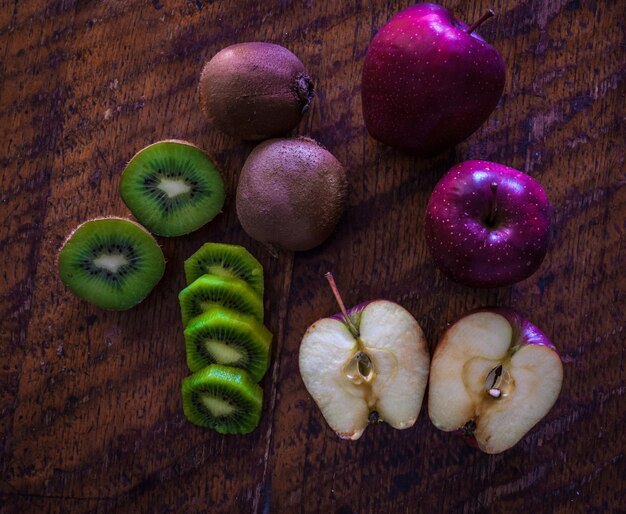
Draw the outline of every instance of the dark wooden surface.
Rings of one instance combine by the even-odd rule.
[[[504,54],[508,81],[501,103],[485,125],[466,142],[434,159],[418,159],[373,142],[363,127],[359,90],[362,62],[370,37],[407,1],[148,1],[2,1],[0,12],[0,221],[0,326],[0,512],[392,512],[617,512],[626,505],[624,233],[625,207],[625,1],[549,0],[445,1],[463,20],[475,20],[489,4],[499,13],[480,32]],[[499,456],[486,456],[432,427],[424,408],[414,428],[401,432],[386,426],[370,427],[359,442],[341,442],[327,426],[300,379],[297,364],[299,341],[310,322],[337,310],[322,274],[332,269],[349,305],[379,296],[400,302],[415,315],[427,334],[431,353],[446,325],[471,308],[488,304],[511,305],[523,311],[551,336],[562,353],[565,373],[562,394],[550,414],[513,449]],[[349,205],[334,235],[317,250],[273,258],[239,228],[233,202],[238,173],[251,147],[207,127],[197,110],[196,81],[204,61],[227,44],[261,39],[283,44],[299,55],[316,80],[318,94],[310,113],[296,130],[324,143],[349,168]],[[129,215],[117,192],[123,164],[140,148],[162,138],[186,138],[213,153],[224,172],[228,198],[222,216],[190,236],[160,240],[168,262],[165,277],[146,301],[129,312],[107,312],[85,303],[68,293],[58,278],[54,257],[66,234],[80,222],[101,215]],[[207,240],[245,244],[262,262],[266,271],[266,320],[275,337],[272,368],[264,380],[265,404],[261,426],[248,437],[226,437],[190,425],[182,414],[179,384],[187,374],[177,296],[184,283],[182,261]],[[469,157],[498,161],[529,173],[543,184],[553,204],[554,227],[548,256],[536,275],[510,288],[483,291],[456,285],[438,274],[425,248],[422,225],[428,196],[439,177],[452,165]]]

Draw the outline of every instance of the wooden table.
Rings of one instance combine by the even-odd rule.
[[[464,20],[475,20],[490,4],[499,14],[479,31],[504,54],[508,82],[497,110],[471,139],[433,159],[415,158],[374,142],[364,129],[360,103],[360,74],[369,40],[388,19],[410,1],[148,1],[3,1],[0,10],[1,251],[0,512],[381,512],[617,512],[626,505],[624,233],[625,207],[625,1],[445,1]],[[550,414],[513,449],[498,456],[486,456],[433,427],[424,408],[414,428],[399,432],[385,425],[370,427],[359,442],[343,442],[332,433],[304,387],[296,365],[300,340],[309,323],[338,310],[322,275],[332,270],[348,304],[381,296],[401,303],[417,317],[433,350],[446,325],[471,308],[490,304],[515,306],[549,334],[562,352],[565,373],[562,394]],[[313,109],[296,131],[321,141],[348,167],[350,188],[347,210],[333,236],[316,250],[274,258],[240,229],[233,200],[239,171],[253,145],[232,139],[206,125],[197,107],[196,84],[203,62],[226,45],[249,40],[266,40],[286,45],[306,63],[318,86]],[[119,176],[129,158],[143,146],[163,138],[187,139],[212,152],[223,169],[228,197],[222,216],[190,236],[159,240],[168,261],[165,277],[145,302],[127,312],[107,312],[71,296],[59,280],[55,259],[66,234],[80,222],[102,215],[130,215],[118,195]],[[184,284],[183,260],[208,240],[244,244],[260,259],[266,270],[266,320],[275,337],[271,370],[263,381],[265,404],[261,426],[249,436],[226,437],[193,426],[183,417],[179,387],[187,373],[177,294]],[[498,161],[527,172],[544,184],[553,206],[554,227],[548,256],[536,275],[512,287],[479,291],[452,283],[437,271],[424,243],[423,218],[428,197],[439,177],[455,163],[472,157]]]

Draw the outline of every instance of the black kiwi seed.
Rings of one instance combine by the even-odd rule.
[[[182,380],[183,409],[186,417],[193,423],[200,426],[211,428],[223,434],[249,433],[258,426],[260,420],[262,405],[263,391],[250,377],[245,370],[213,364]]]
[[[185,261],[184,266],[187,283],[190,284],[204,274],[212,274],[217,276],[238,278],[247,282],[262,298],[264,290],[263,269],[260,263],[242,246],[218,243],[206,243],[201,248]]]
[[[142,226],[128,220],[114,217],[94,219],[82,224],[73,231],[65,242],[60,252],[58,261],[61,279],[73,293],[94,304],[104,308],[119,310],[128,309],[143,300],[163,276],[165,265],[163,253],[155,240]]]
[[[314,85],[303,64],[292,52],[279,45],[261,42],[248,42],[229,46],[217,53],[203,68],[198,89],[201,108],[209,121],[227,134],[246,140],[260,140],[285,134],[294,128],[308,109],[314,96]]]
[[[220,174],[215,165],[203,151],[190,143],[170,140],[156,143],[144,148],[132,158],[122,175],[120,186],[120,192],[122,199],[137,219],[152,233],[164,236],[178,236],[194,231],[214,218],[220,211],[224,202],[224,185]]]

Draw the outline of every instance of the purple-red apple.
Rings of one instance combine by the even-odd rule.
[[[408,8],[394,16],[378,33],[370,44],[365,58],[362,80],[362,105],[366,127],[372,137],[388,145],[426,155],[433,155],[464,140],[481,126],[495,108],[502,94],[505,81],[505,66],[501,54],[481,38],[474,29],[493,14],[491,10],[470,26],[454,17],[449,10],[436,4],[420,3]]]
[[[489,454],[500,453],[512,447],[540,420],[545,416],[555,403],[561,390],[563,372],[561,360],[554,346],[545,334],[515,311],[507,308],[490,308],[473,312],[461,318],[446,331],[435,350],[430,370],[428,408],[430,419],[437,428],[444,431],[462,431],[465,435],[472,436],[480,449]]]
[[[309,327],[302,340],[299,353],[299,368],[304,383],[329,425],[341,438],[357,440],[370,422],[385,421],[398,430],[408,428],[415,424],[422,403],[427,381],[430,360],[424,334],[414,317],[400,305],[386,300],[375,300],[346,310],[331,275],[326,274],[341,310],[340,314],[318,320]]]
[[[504,165],[486,161],[473,160],[457,164],[444,175],[434,189],[427,206],[425,222],[425,236],[430,251],[438,267],[452,279],[466,285],[482,287],[498,287],[513,284],[528,277],[537,270],[546,254],[549,240],[550,210],[546,194],[540,184],[528,175]]]

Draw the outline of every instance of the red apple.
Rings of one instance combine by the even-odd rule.
[[[370,45],[365,58],[362,81],[362,106],[366,126],[371,136],[386,144],[425,155],[435,154],[464,140],[481,126],[496,106],[502,94],[505,81],[505,66],[502,57],[497,50],[485,42],[474,29],[493,14],[492,10],[470,26],[454,17],[448,9],[435,4],[421,3],[408,8],[393,17],[377,34]]]
[[[417,418],[426,387],[430,360],[424,335],[417,321],[406,309],[391,301],[379,300],[363,303],[349,310],[345,308],[331,274],[326,274],[341,310],[340,314],[318,320],[309,327],[302,340],[299,353],[299,367],[303,382],[330,426],[340,438],[356,440],[360,437],[369,423],[383,421],[398,429],[405,429],[413,426]]]
[[[507,308],[490,308],[473,312],[461,318],[446,331],[435,350],[430,369],[428,409],[431,422],[442,431],[462,431],[465,435],[472,436],[479,448],[487,453],[500,453],[514,446],[553,406],[561,390],[563,370],[561,361],[555,348],[544,333],[516,312]]]
[[[452,279],[466,285],[482,287],[497,287],[513,284],[528,277],[538,269],[546,253],[549,240],[550,210],[546,194],[540,184],[528,175],[504,165],[485,161],[474,160],[457,164],[446,173],[435,187],[427,206],[425,222],[425,236],[430,251],[438,267]]]

